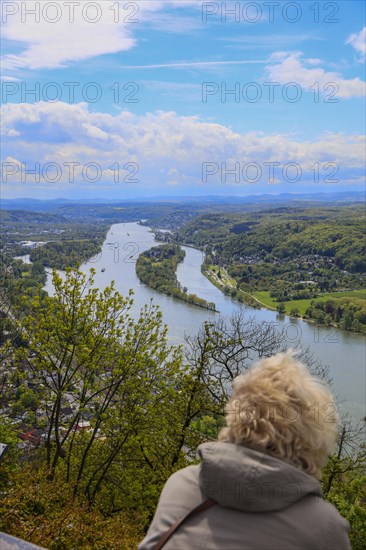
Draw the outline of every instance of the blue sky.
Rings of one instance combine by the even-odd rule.
[[[365,66],[365,6],[363,1],[315,2],[258,1],[254,2],[143,1],[56,2],[4,1],[2,5],[2,195],[8,197],[67,198],[98,197],[123,199],[137,196],[236,195],[264,193],[364,190]]]

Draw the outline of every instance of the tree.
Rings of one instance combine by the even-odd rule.
[[[14,473],[18,468],[18,460],[19,456],[18,443],[18,438],[13,425],[5,418],[1,415],[0,420],[0,443],[7,446],[0,458],[0,487],[4,488],[11,478]]]
[[[222,317],[215,322],[206,322],[197,335],[186,338],[185,356],[191,372],[201,379],[205,394],[210,398],[206,403],[206,413],[223,416],[224,407],[231,395],[231,385],[234,378],[242,373],[261,357],[268,357],[289,347],[294,347],[301,350],[298,357],[307,364],[314,374],[328,381],[329,368],[318,361],[307,348],[301,349],[301,342],[286,342],[286,333],[282,330],[277,330],[272,323],[256,322],[254,317],[248,316],[243,312],[239,312],[226,319]],[[201,409],[202,415],[205,409]]]
[[[17,400],[13,406],[13,410],[14,414],[19,413],[26,411],[30,411],[34,412],[38,409],[40,404],[40,400],[37,394],[33,391],[21,385],[17,392]]]
[[[30,305],[31,312],[23,321],[23,331],[29,342],[20,359],[26,361],[40,390],[39,394],[47,413],[48,423],[45,441],[47,466],[50,480],[61,476],[73,487],[74,495],[84,493],[90,503],[94,503],[103,486],[112,480],[111,471],[119,470],[116,480],[122,476],[124,482],[139,479],[142,493],[146,484],[145,466],[150,463],[153,470],[158,468],[161,453],[157,447],[164,448],[163,435],[176,427],[172,419],[179,423],[180,418],[170,415],[177,391],[176,382],[181,364],[181,351],[168,346],[166,340],[166,328],[162,326],[161,314],[155,306],[145,306],[135,323],[129,314],[132,303],[132,293],[125,298],[115,291],[113,284],[101,292],[93,287],[93,270],[88,278],[79,271],[68,269],[64,281],[55,272],[53,276],[55,291],[54,297],[34,298]],[[141,478],[137,473],[141,469]]]
[[[336,453],[329,458],[323,473],[323,489],[325,498],[334,504],[342,515],[349,521],[351,526],[350,535],[353,550],[363,550],[366,536],[366,446],[364,441],[365,421],[361,421],[358,425],[354,425],[349,418],[344,417],[340,425]]]

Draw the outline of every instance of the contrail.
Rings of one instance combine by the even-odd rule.
[[[207,67],[218,66],[233,65],[256,64],[268,63],[268,59],[264,60],[249,60],[227,61],[212,61],[190,62],[185,62],[171,63],[161,64],[139,65],[127,65],[119,66],[119,68],[124,69],[146,69],[169,68],[174,68],[197,67]]]

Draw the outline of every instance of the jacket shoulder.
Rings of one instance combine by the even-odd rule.
[[[283,511],[286,516],[291,519],[293,525],[300,525],[300,519],[304,540],[308,535],[313,539],[314,547],[324,550],[329,550],[330,547],[333,550],[351,550],[348,533],[350,527],[348,521],[343,518],[333,504],[324,500],[322,496],[309,495]]]
[[[351,545],[349,539],[349,533],[350,525],[348,521],[344,518],[343,518],[334,505],[326,501],[323,501],[323,505],[325,510],[326,510],[328,523],[327,528],[326,534],[328,543],[328,548],[333,548],[336,550],[340,549],[345,550],[351,550]]]
[[[144,539],[139,546],[139,550],[152,550],[154,546],[163,534],[182,517],[184,516],[201,502],[203,498],[199,485],[199,470],[200,466],[192,465],[173,473],[166,483],[162,491],[154,517],[149,529]]]
[[[186,507],[187,511],[198,504],[203,498],[199,484],[199,475],[200,465],[191,465],[172,474],[164,486],[159,503],[173,504],[177,504],[177,495],[179,495],[179,502],[183,512]]]

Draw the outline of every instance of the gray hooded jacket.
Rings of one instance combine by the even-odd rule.
[[[139,550],[151,550],[159,539],[174,523],[207,498],[213,498],[218,504],[187,519],[164,545],[165,550],[351,550],[348,536],[349,524],[340,515],[333,505],[324,501],[319,484],[315,479],[286,462],[243,446],[229,443],[216,442],[200,445],[198,452],[203,461],[199,466],[190,466],[173,474],[167,482],[162,492],[154,518],[146,537],[139,546]]]

